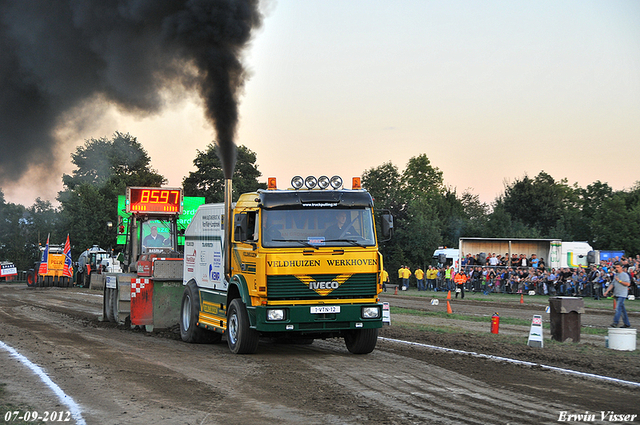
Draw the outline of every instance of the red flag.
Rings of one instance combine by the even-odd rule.
[[[72,277],[72,260],[71,256],[70,247],[69,235],[67,235],[67,238],[65,243],[63,252],[65,256],[65,260],[63,268],[63,276]]]
[[[42,254],[40,265],[38,272],[38,274],[43,275],[48,273],[48,263],[49,241],[49,234],[48,236],[45,248]]]

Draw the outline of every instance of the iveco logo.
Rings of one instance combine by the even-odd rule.
[[[306,275],[294,275],[298,280],[308,286],[310,290],[314,291],[323,297],[328,295],[345,283],[353,274],[339,274],[334,277],[330,276],[317,276],[326,279],[333,279],[329,281],[319,281],[315,280],[314,276]]]
[[[311,281],[313,282],[309,282],[309,288],[312,290],[320,290],[331,289],[329,290],[337,289],[340,285],[338,282],[334,281],[322,282],[324,281]]]

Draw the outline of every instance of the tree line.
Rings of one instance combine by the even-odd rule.
[[[624,250],[629,255],[640,254],[640,181],[630,189],[614,191],[608,184],[597,181],[583,188],[575,184],[569,185],[566,179],[556,180],[544,171],[533,177],[525,176],[505,185],[504,192],[490,204],[480,202],[479,197],[467,191],[459,194],[455,188],[445,186],[442,172],[432,165],[425,153],[411,158],[402,173],[391,161],[367,170],[362,175],[363,186],[369,190],[375,200],[376,210],[389,209],[395,217],[396,237],[382,246],[386,268],[390,273],[403,265],[424,267],[431,264],[433,251],[440,246],[457,247],[459,237],[524,238],[556,238],[565,241],[588,241],[595,250]]]
[[[491,205],[480,202],[479,197],[468,191],[458,194],[455,188],[445,186],[442,171],[432,165],[425,153],[410,159],[402,172],[391,161],[364,171],[362,177],[363,186],[373,195],[376,211],[388,210],[395,216],[395,237],[382,245],[387,270],[394,270],[403,265],[424,267],[432,263],[432,253],[439,246],[456,247],[460,236],[493,237],[551,238],[588,241],[596,249],[623,249],[630,254],[640,253],[640,183],[636,183],[631,189],[615,191],[605,183],[597,181],[584,188],[554,178],[543,171],[533,178],[526,175],[505,186],[505,190]],[[6,202],[0,189],[0,259],[14,262],[19,270],[28,270],[38,258],[49,234],[51,243],[62,244],[70,234],[74,261],[81,252],[95,244],[107,249],[116,247],[116,226],[108,227],[106,222],[117,223],[117,197],[124,194],[126,186],[145,186],[158,187],[166,183],[166,178],[151,167],[151,159],[139,141],[129,134],[117,132],[111,138],[89,139],[70,156],[75,170],[62,176],[63,188],[57,195],[58,206],[39,198],[29,207]],[[184,196],[204,196],[207,202],[222,202],[225,175],[214,144],[209,144],[204,151],[197,151],[194,161],[195,170],[183,179]],[[261,183],[256,154],[244,146],[239,146],[233,180],[234,200],[242,193],[267,187]]]

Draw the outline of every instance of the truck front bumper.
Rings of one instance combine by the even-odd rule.
[[[339,304],[339,312],[328,312],[316,313],[312,312],[314,307],[332,307],[325,305],[266,306],[249,307],[249,314],[254,316],[251,321],[255,325],[255,329],[261,332],[282,332],[329,333],[346,330],[382,328],[382,304]],[[269,310],[282,310],[282,320],[270,320]],[[374,310],[377,310],[377,317],[371,317]]]

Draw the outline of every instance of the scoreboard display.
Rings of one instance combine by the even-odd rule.
[[[182,213],[183,205],[183,193],[181,188],[134,187],[127,187],[126,192],[125,208],[127,213],[150,214],[168,214],[173,215]]]

